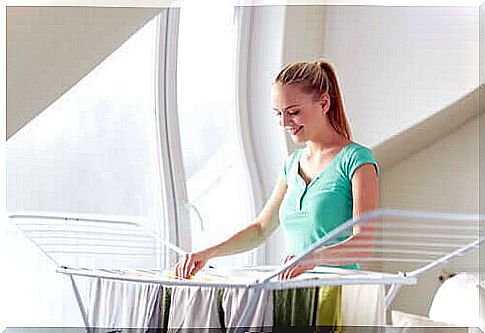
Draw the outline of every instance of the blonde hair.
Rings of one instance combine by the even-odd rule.
[[[327,114],[331,124],[337,133],[351,141],[351,135],[350,128],[344,110],[343,101],[339,87],[336,74],[333,65],[326,60],[321,59],[315,62],[296,62],[285,65],[275,79],[274,83],[279,83],[283,85],[298,84],[304,93],[311,94],[318,98],[323,94],[327,94],[330,98],[330,108]]]

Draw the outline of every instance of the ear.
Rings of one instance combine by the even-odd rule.
[[[322,107],[322,109],[325,115],[329,110],[330,108],[330,99],[329,95],[325,93],[326,94],[322,94],[322,95],[320,98],[320,103]]]

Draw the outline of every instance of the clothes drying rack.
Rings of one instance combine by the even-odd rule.
[[[346,222],[330,232],[306,252],[279,266],[261,268],[262,274],[258,279],[251,281],[235,281],[220,279],[213,281],[201,281],[170,278],[161,269],[121,269],[99,268],[95,259],[124,256],[138,262],[143,258],[160,259],[168,249],[180,255],[185,255],[185,251],[163,239],[155,232],[136,221],[93,219],[83,217],[40,214],[11,213],[8,217],[57,267],[56,271],[69,277],[86,328],[90,327],[84,303],[74,276],[100,278],[145,283],[156,283],[166,286],[195,286],[217,288],[242,288],[253,289],[254,293],[241,316],[238,327],[244,327],[249,320],[248,315],[250,309],[255,306],[258,298],[263,289],[269,290],[337,285],[390,285],[385,300],[386,309],[392,301],[401,286],[416,284],[419,276],[475,249],[485,240],[479,233],[479,224],[484,216],[477,214],[462,214],[386,209],[378,209]],[[377,265],[370,270],[357,270],[324,266],[319,266],[313,270],[312,278],[303,279],[279,280],[278,275],[306,260],[317,251],[333,244],[340,235],[348,234],[356,226],[360,227],[361,240],[350,250],[341,250],[337,259]],[[404,271],[388,272],[386,267],[393,267],[396,262],[411,268]],[[372,255],[357,258],[352,255],[360,250],[372,251]],[[82,259],[90,259],[88,263],[81,266]],[[210,276],[212,269],[203,269]]]

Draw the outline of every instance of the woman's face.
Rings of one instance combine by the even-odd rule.
[[[327,122],[325,112],[328,110],[329,102],[327,98],[316,100],[313,95],[302,92],[298,85],[283,85],[279,83],[275,83],[272,88],[272,105],[273,111],[278,120],[279,125],[283,127],[290,135],[293,141],[297,143],[302,143],[315,138],[317,134],[321,133],[323,125]]]

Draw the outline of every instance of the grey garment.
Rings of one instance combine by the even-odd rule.
[[[224,319],[225,325],[228,329],[237,327],[248,304],[251,300],[255,293],[254,289],[236,288],[227,288],[222,298],[222,308],[224,312]],[[273,325],[273,299],[271,290],[262,290],[258,298],[256,305],[250,309],[247,317],[250,323],[243,325],[262,332],[266,327],[270,332]]]
[[[168,322],[168,329],[172,332],[176,332],[183,329],[196,328],[200,331],[200,329],[208,329],[221,328],[221,324],[219,318],[217,299],[218,289],[214,288],[200,287],[187,287],[176,287],[172,288],[169,317]]]
[[[148,323],[148,328],[151,329],[155,329],[162,328],[161,326],[160,328],[160,323],[163,316],[163,304],[164,287],[160,286],[158,294],[156,298],[155,303],[151,312],[151,316]]]
[[[99,327],[115,329],[120,328],[148,328],[158,299],[161,286],[158,284],[111,280],[111,279],[98,278],[89,280],[90,297],[87,314],[89,325],[93,327]]]

